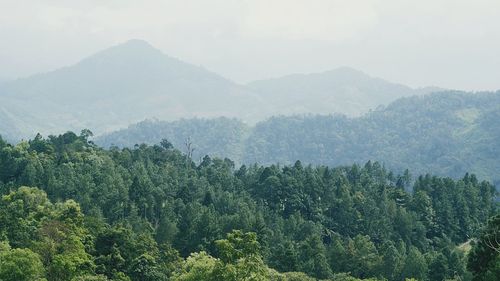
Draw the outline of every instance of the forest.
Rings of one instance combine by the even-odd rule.
[[[345,281],[366,280],[475,280],[496,280],[500,273],[499,245],[494,243],[500,229],[500,219],[495,185],[466,172],[458,179],[427,174],[419,175],[410,171],[392,172],[379,162],[334,166],[302,164],[237,165],[232,160],[206,156],[199,160],[193,158],[192,151],[180,152],[165,138],[156,145],[143,144],[128,148],[103,148],[91,142],[92,132],[84,129],[79,135],[71,132],[45,138],[40,135],[14,145],[0,139],[0,280],[136,281],[163,280],[321,280]]]
[[[388,105],[356,118],[339,115],[275,116],[254,125],[248,125],[236,119],[223,118],[209,119],[186,119],[172,122],[158,121],[145,121],[121,130],[95,138],[96,143],[105,147],[115,146],[132,148],[137,144],[158,144],[162,138],[167,138],[180,150],[186,152],[185,140],[189,139],[194,149],[193,158],[198,161],[206,154],[229,158],[237,163],[270,165],[278,163],[292,165],[298,158],[305,164],[336,166],[357,163],[361,165],[370,160],[380,162],[395,173],[403,173],[407,168],[416,174],[430,173],[441,176],[448,176],[458,179],[468,172],[476,174],[478,178],[491,181],[498,186],[500,182],[500,146],[496,145],[500,137],[500,92],[473,93],[449,91],[422,96],[415,96],[399,99]]]

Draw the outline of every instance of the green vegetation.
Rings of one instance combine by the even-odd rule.
[[[197,160],[207,154],[223,158],[228,157],[237,163],[270,165],[276,163],[292,165],[298,158],[305,164],[336,166],[357,163],[361,164],[371,160],[383,161],[385,167],[398,173],[403,173],[407,168],[417,175],[429,173],[458,179],[468,172],[476,174],[478,178],[500,183],[500,148],[497,144],[500,136],[500,92],[475,94],[459,92],[445,92],[425,96],[399,99],[385,108],[377,110],[358,118],[349,118],[342,116],[307,116],[273,117],[250,128],[238,121],[223,118],[210,120],[193,119],[174,122],[157,122],[147,121],[99,138],[95,142],[106,147],[113,145],[121,147],[131,147],[140,143],[157,144],[165,137],[181,150],[186,152],[184,142],[189,136],[195,149],[193,159]]]
[[[223,158],[227,157],[239,163],[244,156],[245,142],[250,133],[251,128],[239,120],[223,117],[210,119],[193,118],[195,119],[183,119],[171,122],[167,122],[147,120],[130,126],[126,129],[102,136],[96,139],[97,144],[107,147],[114,146],[131,148],[138,144],[160,144],[163,139],[167,139],[171,142],[173,146],[186,153],[188,153],[187,142],[192,144],[192,158],[197,161],[207,155]]]
[[[469,173],[458,180],[427,175],[415,178],[412,192],[407,192],[413,181],[408,172],[398,175],[388,171],[377,162],[332,168],[325,166],[304,166],[298,160],[294,165],[246,166],[236,167],[231,160],[206,157],[198,164],[163,140],[162,145],[104,149],[88,141],[92,133],[86,129],[79,135],[70,132],[45,139],[40,136],[14,146],[0,140],[0,280],[66,280],[70,281],[141,280],[346,280],[370,279],[404,280],[408,278],[433,281],[446,279],[489,280],[498,264],[498,253],[474,245],[468,267],[466,254],[459,245],[474,237],[489,218],[497,213],[494,186]],[[498,231],[489,224],[479,241]],[[481,251],[488,251],[488,264],[475,262],[486,257]]]
[[[478,239],[474,244],[472,251],[469,255],[468,264],[467,263],[468,268],[474,275],[474,280],[480,281],[478,280],[492,281],[497,280],[500,275],[500,215],[497,215],[489,220],[488,223],[482,231]]]

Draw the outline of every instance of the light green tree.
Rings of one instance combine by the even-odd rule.
[[[39,256],[35,253],[28,249],[22,249],[18,248],[0,252],[0,280],[5,281],[40,281],[44,280],[44,268]]]

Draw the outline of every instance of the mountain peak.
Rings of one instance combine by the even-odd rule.
[[[140,46],[145,47],[154,48],[150,43],[142,39],[131,39],[126,41],[123,43],[117,45],[123,45]]]
[[[154,51],[159,52],[159,50],[157,49],[147,41],[140,39],[132,39],[119,44],[107,49],[124,49],[136,51]]]
[[[323,73],[338,74],[336,75],[341,74],[355,76],[369,76],[369,75],[362,71],[348,66],[343,66],[330,70]]]
[[[166,55],[146,41],[138,39],[133,39],[111,47],[97,53],[90,57],[91,58],[106,56],[114,56],[126,58],[140,57],[161,56],[166,56]]]

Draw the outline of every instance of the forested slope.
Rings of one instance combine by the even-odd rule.
[[[192,159],[198,161],[206,155],[216,156],[222,158],[227,157],[239,162],[243,157],[245,141],[251,131],[251,127],[237,119],[232,119],[224,117],[219,118],[209,119],[194,118],[196,119],[183,119],[171,122],[154,120],[147,120],[130,126],[126,129],[121,130],[98,137],[95,141],[96,143],[107,147],[114,146],[131,148],[138,144],[160,144],[163,139],[168,140],[176,148],[187,153],[187,143],[191,143],[194,149]]]
[[[236,169],[232,161],[206,157],[198,164],[165,142],[160,146],[141,145],[131,149],[102,149],[88,141],[90,131],[83,131],[80,136],[70,133],[45,139],[41,137],[12,146],[0,140],[0,249],[0,279],[11,280],[141,280],[313,280],[317,279],[348,280],[355,278],[385,278],[389,280],[403,280],[407,278],[436,281],[451,278],[469,279],[489,270],[489,262],[477,268],[482,261],[470,260],[466,271],[467,251],[457,245],[479,236],[478,231],[497,210],[494,200],[495,187],[471,174],[465,174],[458,180],[427,175],[416,177],[412,193],[407,192],[411,179],[408,173],[397,175],[386,170],[377,162],[337,167],[303,165],[298,160],[294,165],[244,166]]]
[[[347,164],[353,161],[360,163],[370,160],[379,160],[392,169],[401,170],[408,168],[419,173],[432,172],[441,175],[457,177],[467,171],[475,172],[480,178],[499,181],[500,161],[499,139],[500,133],[500,123],[498,119],[500,112],[500,92],[495,93],[473,94],[449,92],[421,97],[403,98],[391,104],[383,110],[373,112],[357,119],[329,116],[295,117],[276,117],[257,125],[247,142],[244,162],[257,161],[264,164],[276,162],[291,163],[297,158],[305,162],[332,165]]]
[[[184,143],[187,137],[191,136],[197,159],[206,154],[230,158],[239,163],[251,163],[270,164],[275,163],[292,164],[299,158],[303,163],[330,165],[340,165],[365,162],[369,160],[379,161],[389,168],[399,172],[409,169],[417,173],[430,173],[457,178],[468,172],[474,172],[479,178],[500,182],[500,158],[500,92],[485,93],[444,92],[427,95],[399,99],[385,108],[377,110],[358,118],[349,118],[340,115],[330,116],[313,115],[305,116],[289,116],[273,117],[250,128],[238,121],[222,119],[208,120],[184,120],[180,122],[144,122],[123,130],[98,138],[96,142],[105,146],[115,145],[131,147],[135,144],[145,143],[154,144],[164,138],[170,140],[179,149],[184,150]]]

